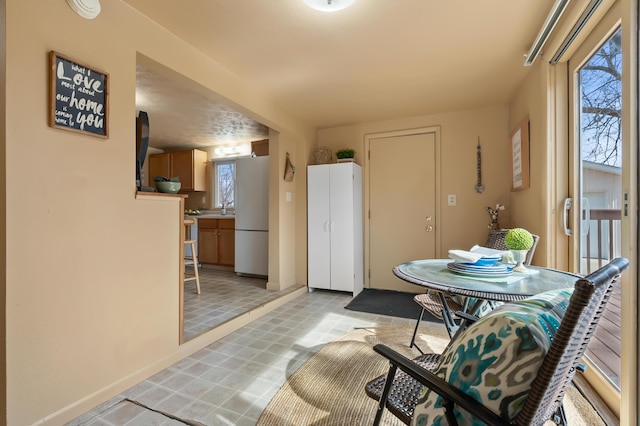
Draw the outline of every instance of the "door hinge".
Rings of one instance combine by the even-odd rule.
[[[368,158],[370,161],[370,149],[368,152]]]
[[[372,218],[371,217],[371,213],[369,209],[368,211],[368,219]]]

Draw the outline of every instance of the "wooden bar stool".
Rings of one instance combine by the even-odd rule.
[[[197,261],[195,240],[191,238],[190,231],[190,226],[195,224],[195,219],[189,218],[184,219],[185,233],[185,237],[184,244],[190,247],[191,257],[188,257],[185,253],[184,262],[185,269],[184,278],[184,282],[195,280],[196,284],[197,294],[201,294],[200,286],[198,270],[198,261]],[[193,265],[194,273],[186,273],[186,266]]]

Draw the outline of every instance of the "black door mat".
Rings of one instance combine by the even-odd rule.
[[[369,289],[365,289],[349,302],[345,307],[347,309],[357,311],[390,316],[413,319],[417,319],[420,314],[421,308],[413,299],[416,294],[391,290]],[[426,311],[423,317],[424,321],[441,322],[441,320],[435,317]]]

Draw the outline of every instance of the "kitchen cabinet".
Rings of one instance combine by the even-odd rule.
[[[198,219],[198,259],[200,263],[234,266],[235,257],[235,219]]]
[[[251,143],[251,148],[253,154],[254,152],[256,156],[268,156],[269,154],[269,139],[263,139],[265,140],[253,141]]]
[[[307,167],[308,262],[308,287],[352,292],[354,296],[363,290],[363,241],[362,218],[362,174],[361,167],[354,163],[314,165]]]
[[[169,178],[178,176],[181,183],[181,192],[190,191],[206,191],[206,174],[207,152],[193,149],[191,150],[175,151],[149,155],[149,176],[150,186],[153,186],[153,179],[157,176],[163,176]]]

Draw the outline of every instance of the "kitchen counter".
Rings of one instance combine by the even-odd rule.
[[[232,214],[222,215],[218,213],[201,213],[203,214],[195,215],[185,214],[185,218],[204,219],[235,219],[235,215]]]

